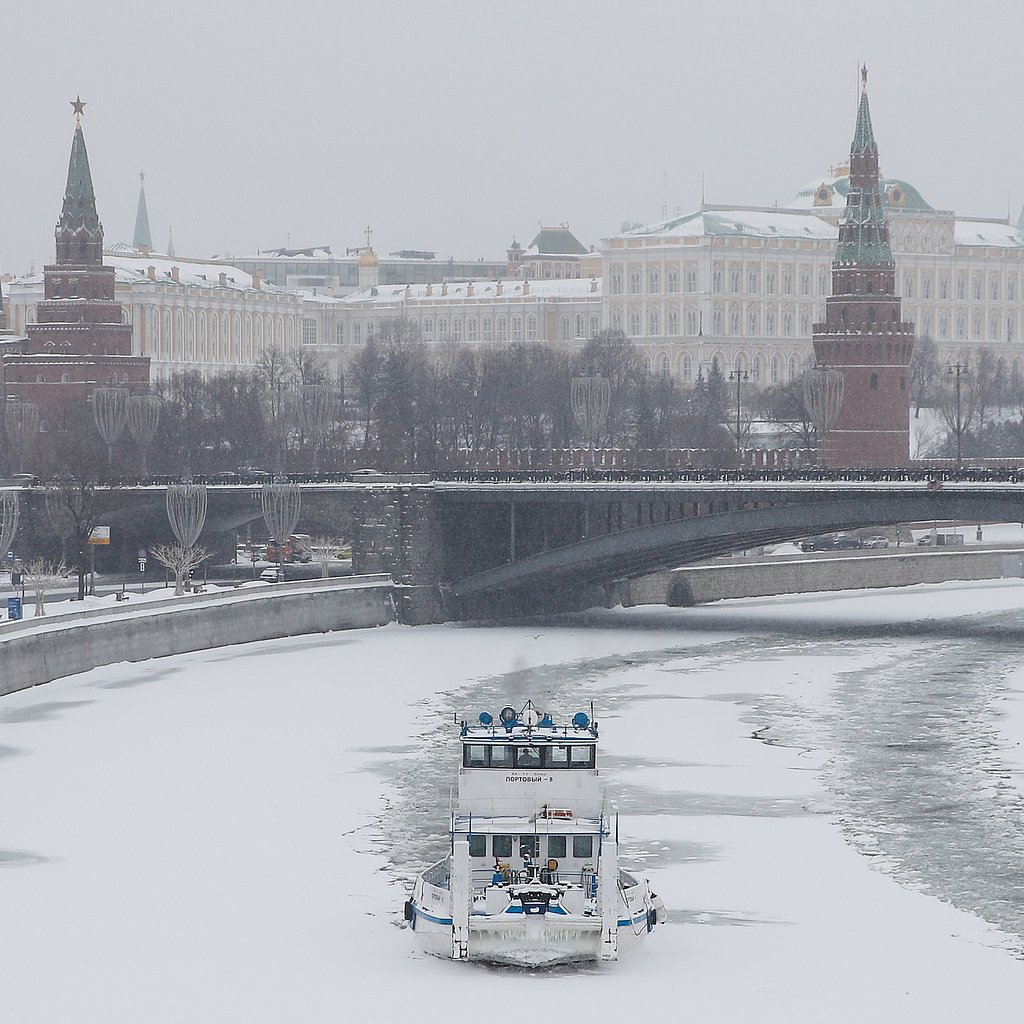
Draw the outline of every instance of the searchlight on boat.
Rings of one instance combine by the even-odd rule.
[[[484,711],[479,714],[479,721],[482,726],[487,727],[491,725],[493,721],[492,715],[488,712]]]
[[[518,721],[518,713],[514,707],[510,706],[504,706],[499,713],[499,719],[506,728],[513,726]]]
[[[581,711],[574,715],[572,721],[573,726],[577,729],[582,730],[587,728],[590,722],[589,716],[584,712]]]

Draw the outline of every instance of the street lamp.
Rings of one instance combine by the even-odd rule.
[[[964,430],[961,401],[962,396],[961,383],[961,377],[967,377],[969,373],[968,365],[957,362],[953,365],[949,365],[947,377],[955,382],[956,414],[954,424],[954,431],[956,438],[956,459],[957,467],[960,468],[962,457],[962,437]]]
[[[741,425],[741,390],[744,383],[749,382],[750,378],[749,372],[742,370],[736,369],[729,372],[728,383],[734,383],[736,388],[736,435],[737,455],[738,463],[741,459],[742,442]]]

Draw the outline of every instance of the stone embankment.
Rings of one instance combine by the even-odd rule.
[[[1022,550],[1015,548],[943,552],[910,551],[870,555],[849,553],[759,560],[732,560],[715,564],[687,567],[655,574],[628,583],[623,596],[623,605],[661,604],[688,606],[724,599],[905,586],[954,580],[980,580],[1022,577]]]
[[[147,659],[288,636],[381,625],[396,620],[391,576],[383,574],[254,587],[118,605],[0,624],[0,695],[114,663]]]

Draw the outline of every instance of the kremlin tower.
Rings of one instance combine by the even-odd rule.
[[[813,345],[818,366],[841,370],[844,380],[843,402],[835,424],[826,436],[826,464],[830,467],[898,467],[909,463],[909,366],[915,335],[913,323],[902,320],[901,301],[895,290],[895,264],[879,185],[878,150],[873,134],[867,95],[867,68],[862,68],[861,93],[850,157],[850,184],[832,269],[832,294],[826,301],[825,323],[814,325]]]
[[[20,353],[3,357],[3,373],[8,398],[32,401],[40,406],[41,420],[46,421],[80,400],[88,400],[95,386],[148,386],[150,358],[132,354],[132,331],[114,294],[114,269],[103,265],[103,231],[97,212],[89,162],[81,122],[84,104],[79,98],[72,102],[76,118],[63,205],[56,231],[56,264],[44,267],[44,299],[37,305],[37,322],[26,326],[27,341]]]

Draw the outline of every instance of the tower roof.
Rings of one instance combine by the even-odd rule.
[[[83,228],[92,231],[101,230],[95,202],[95,196],[87,151],[81,124],[77,123],[72,143],[66,186],[59,227],[74,233]]]
[[[144,185],[144,171],[139,171],[140,186],[135,226],[133,240],[133,246],[138,249],[153,250]]]
[[[891,267],[894,263],[890,242],[888,225],[879,189],[878,150],[871,124],[867,92],[867,69],[862,67],[862,86],[853,140],[851,144],[849,186],[845,211],[839,229],[839,241],[833,265],[884,266]]]

